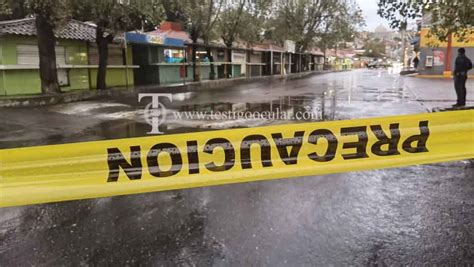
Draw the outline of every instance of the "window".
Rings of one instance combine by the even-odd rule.
[[[164,61],[167,63],[177,63],[184,62],[184,50],[170,49],[164,49]]]

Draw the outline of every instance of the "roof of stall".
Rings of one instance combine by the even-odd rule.
[[[82,22],[75,20],[71,20],[63,26],[58,28],[55,32],[56,38],[87,41],[91,42],[95,41],[96,27],[92,25]],[[31,36],[35,36],[37,35],[35,19],[36,18],[32,17],[28,18],[16,20],[2,21],[0,23],[0,35],[10,35]]]
[[[208,43],[209,44],[204,44],[203,40],[202,39],[198,39],[196,43],[189,42],[188,45],[192,45],[204,47],[216,48],[225,49],[229,49],[221,39],[217,40],[213,40]],[[231,49],[236,50],[248,50],[252,48],[248,48],[248,47],[245,43],[240,41],[235,41],[237,42],[234,42],[231,48]]]
[[[192,42],[188,33],[182,30],[181,25],[177,23],[165,21],[160,25],[159,29],[153,31],[147,32],[127,32],[126,37],[127,41],[133,43],[169,46],[178,47],[184,47],[186,43]]]
[[[264,43],[260,44],[257,44],[252,47],[253,50],[256,51],[269,51],[280,52],[284,52],[284,51],[283,47],[274,44],[268,43]]]
[[[324,56],[324,53],[318,48],[314,48],[316,49],[312,49],[309,53],[313,55],[322,56]]]
[[[330,57],[347,58],[353,57],[357,55],[358,53],[351,49],[338,49],[336,54],[336,50],[334,49],[328,49],[326,52],[326,56]]]
[[[285,52],[285,51],[284,47],[271,43],[260,43],[262,44],[257,44],[252,47],[251,49],[255,51],[261,51],[265,52],[266,51],[281,52]],[[318,49],[312,49],[314,50],[303,52],[292,53],[295,54],[311,54],[321,56],[325,55]]]

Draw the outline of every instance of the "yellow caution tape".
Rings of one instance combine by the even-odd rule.
[[[131,194],[272,179],[411,165],[474,158],[474,110],[435,113],[340,121],[308,123],[170,135],[44,146],[0,150],[1,175],[0,207]]]

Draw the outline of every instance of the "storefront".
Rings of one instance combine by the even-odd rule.
[[[310,70],[313,71],[321,71],[323,70],[324,62],[324,53],[316,49],[313,49],[310,53]]]
[[[37,44],[35,21],[34,17],[25,19],[0,22],[0,96],[41,94],[41,82],[39,72],[39,50]],[[98,66],[98,54],[95,45],[95,26],[77,21],[71,20],[61,31],[57,32],[57,43],[55,48],[58,80],[61,92],[65,92],[73,90],[87,90],[96,88],[96,78]],[[126,51],[122,46],[111,44],[106,80],[107,85],[112,87],[116,86],[123,87],[133,84],[133,73],[132,68],[137,66],[125,66],[126,61],[131,62],[131,50]]]
[[[247,51],[243,49],[239,49],[237,48],[232,50],[232,57],[231,61],[232,67],[232,72],[231,77],[235,78],[244,77],[246,76],[247,70]]]
[[[264,53],[266,52],[257,47],[254,47],[252,50],[248,51],[248,55],[247,72],[247,76],[250,77],[256,77],[264,75],[264,69],[266,64],[264,62]]]
[[[180,25],[173,23],[166,22],[161,25],[160,30],[145,33],[135,32],[127,32],[125,36],[127,43],[132,47],[133,59],[133,64],[140,67],[134,70],[135,84],[140,85],[165,84],[181,83],[193,80],[192,68],[189,67],[189,55],[185,46],[185,42],[189,40],[187,33],[180,31]]]
[[[214,43],[205,45],[201,43],[194,44],[187,44],[188,48],[188,54],[191,55],[193,46],[196,50],[196,74],[199,80],[203,80],[220,79],[225,78],[224,72],[225,72],[224,66],[227,61],[226,56],[227,55],[226,50],[228,49],[223,46]],[[192,59],[190,56],[189,60],[191,63]],[[194,64],[190,63],[191,67]],[[208,54],[208,49],[210,54]]]
[[[448,58],[448,42],[439,41],[435,36],[429,36],[429,28],[422,28],[420,32],[420,43],[419,64],[417,70],[418,74],[425,75],[442,76],[446,70],[452,71],[454,68],[454,63],[457,55],[457,51],[460,47],[464,47],[466,51],[466,55],[470,58],[474,58],[474,34],[468,35],[462,40],[454,35],[451,38],[451,44],[450,55]],[[445,66],[445,64],[449,64],[449,66]]]

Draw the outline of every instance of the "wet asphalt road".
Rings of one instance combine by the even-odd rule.
[[[121,265],[247,266],[342,265],[474,265],[474,168],[470,160],[437,164],[250,183],[165,192],[0,209],[0,262],[2,266]],[[426,112],[433,105],[450,105],[451,99],[443,95],[430,99],[429,86],[423,87],[423,82],[389,73],[384,70],[359,70],[350,72],[325,74],[299,80],[241,85],[234,88],[200,92],[181,92],[173,95],[173,101],[165,104],[169,110],[181,111],[238,110],[263,111],[279,108],[283,110],[310,110],[318,114],[317,120],[333,120]],[[0,147],[5,148],[140,136],[150,130],[143,118],[142,104],[138,104],[135,96],[25,109],[0,109]],[[213,121],[204,119],[180,120],[168,117],[162,130],[171,133],[284,123],[289,121],[264,121],[240,119],[229,121]],[[468,95],[474,87],[468,83]]]

